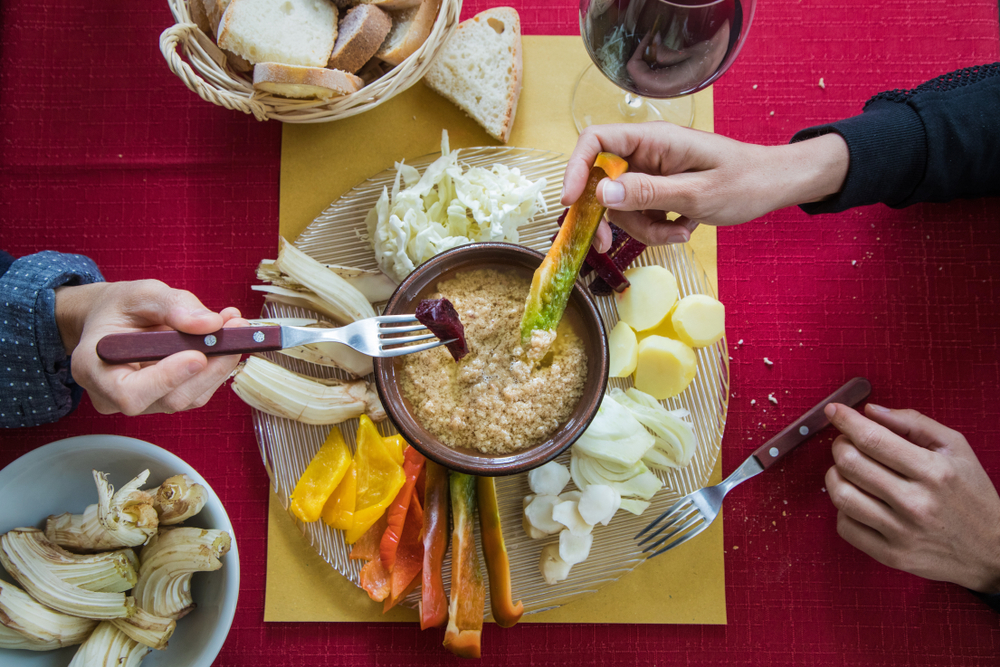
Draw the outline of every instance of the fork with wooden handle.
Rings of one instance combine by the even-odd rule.
[[[392,357],[418,352],[452,342],[439,340],[411,315],[383,315],[354,322],[340,328],[318,328],[275,325],[226,328],[206,335],[189,334],[171,330],[134,332],[110,334],[99,340],[96,349],[99,357],[106,362],[114,364],[155,361],[185,350],[197,350],[208,356],[216,356],[274,351],[307,344],[326,342],[339,342],[371,357]],[[432,341],[417,345],[412,343]],[[400,336],[409,333],[414,335]]]
[[[786,455],[830,424],[824,413],[825,406],[831,403],[841,403],[852,407],[867,398],[871,391],[871,386],[866,378],[856,377],[848,382],[760,447],[725,480],[717,485],[703,488],[682,498],[638,534],[635,539],[640,539],[639,546],[646,545],[642,550],[651,558],[676,547],[704,531],[715,519],[721,509],[723,499],[732,488],[772,467]]]

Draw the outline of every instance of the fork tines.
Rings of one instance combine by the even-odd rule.
[[[418,352],[433,348],[452,341],[441,341],[432,333],[412,315],[390,315],[376,317],[380,352],[382,357],[391,357]],[[402,336],[398,334],[410,333],[419,331],[428,331],[428,333],[410,336]],[[410,345],[417,342],[434,340],[422,345]],[[399,326],[385,326],[387,325],[401,325]]]
[[[649,554],[648,558],[652,558],[669,550],[692,538],[708,527],[709,523],[699,509],[690,498],[684,497],[636,535],[636,539],[640,538],[651,529],[659,525],[659,527],[639,542],[639,547],[655,539],[665,531],[670,530],[657,540],[643,548],[643,552]],[[660,549],[659,547],[669,540],[674,540]]]

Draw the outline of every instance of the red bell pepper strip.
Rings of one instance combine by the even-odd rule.
[[[380,542],[380,549],[381,559],[386,568],[391,572],[395,566],[396,554],[407,518],[409,509],[417,480],[426,460],[414,447],[408,447],[404,453],[404,462],[403,466],[405,477],[404,484],[386,513],[388,523]],[[422,523],[422,517],[418,523],[418,528]]]
[[[452,578],[449,617],[443,644],[453,653],[461,657],[479,658],[481,654],[481,634],[484,617],[485,587],[475,545],[473,524],[477,501],[476,496],[476,477],[451,471],[449,475],[453,521],[452,544]]]
[[[386,599],[383,612],[386,612],[406,597],[420,581],[419,575],[421,571],[423,562],[423,545],[420,537],[423,524],[423,511],[414,490],[395,555],[394,567],[390,568],[391,595]]]
[[[449,528],[448,523],[449,485],[447,469],[429,459],[425,466],[426,482],[422,536],[424,548],[420,610],[421,630],[444,626],[447,620],[448,602],[445,592],[442,574],[443,562],[447,546]]]
[[[478,477],[477,482],[477,490],[482,548],[490,581],[491,603],[493,617],[497,624],[505,628],[511,627],[517,623],[523,614],[524,608],[521,602],[514,603],[512,599],[511,580],[509,561],[502,531],[494,477]]]

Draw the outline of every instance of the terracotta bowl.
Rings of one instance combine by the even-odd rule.
[[[608,373],[608,347],[607,338],[596,305],[582,284],[578,281],[571,294],[569,307],[579,313],[588,362],[587,377],[582,396],[573,413],[548,439],[529,448],[507,455],[490,455],[468,448],[453,448],[443,443],[421,426],[408,399],[402,397],[397,370],[398,360],[376,358],[374,364],[377,390],[389,417],[406,440],[427,457],[451,469],[480,476],[498,476],[519,473],[538,467],[554,458],[574,443],[594,418],[606,389]],[[440,277],[457,270],[481,268],[522,267],[531,273],[540,265],[545,256],[526,247],[507,243],[478,243],[458,247],[440,254],[421,265],[398,286],[385,308],[385,314],[413,314],[418,302],[433,292]]]

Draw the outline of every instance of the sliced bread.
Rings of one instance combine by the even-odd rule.
[[[353,0],[360,4],[368,4],[378,6],[380,9],[388,11],[396,11],[418,7],[422,0]]]
[[[202,32],[209,36],[214,36],[214,28],[208,16],[203,0],[190,0],[189,5],[189,10],[192,20],[199,28]]]
[[[201,0],[211,27],[212,34],[218,36],[219,25],[226,10],[230,4],[230,0]],[[193,4],[200,0],[191,0]]]
[[[426,40],[432,29],[440,8],[441,0],[422,0],[418,7],[392,13],[393,27],[376,55],[379,59],[394,65],[398,65],[418,49]]]
[[[219,27],[218,43],[221,48],[231,51],[255,64],[264,62],[322,68],[327,64],[336,39],[338,8],[328,0],[232,0],[225,12]]]
[[[364,84],[363,80],[350,73],[332,69],[297,66],[266,62],[256,64],[254,68],[254,81],[253,86],[255,90],[288,98],[328,100],[332,98],[349,94],[361,89]]]
[[[485,128],[489,134],[504,143],[509,140],[523,79],[522,52],[519,14],[511,7],[500,7],[487,10],[460,24],[438,54],[423,80],[429,87],[454,103]]]
[[[392,21],[388,14],[374,5],[362,4],[349,9],[339,23],[337,39],[328,63],[328,67],[354,73],[359,71],[375,54],[392,28]]]

